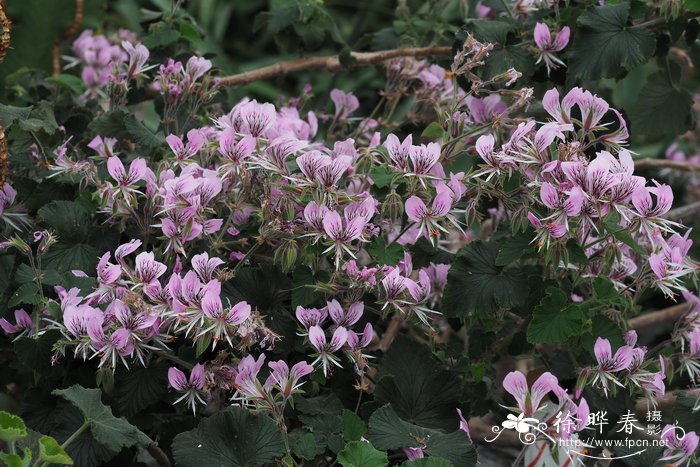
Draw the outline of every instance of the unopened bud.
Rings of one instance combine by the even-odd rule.
[[[393,189],[387,196],[385,200],[381,206],[381,212],[383,216],[389,217],[392,221],[396,221],[400,219],[403,215],[404,209],[404,204],[402,199],[400,195]]]

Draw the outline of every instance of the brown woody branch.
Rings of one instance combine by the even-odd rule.
[[[53,68],[52,73],[54,77],[60,73],[60,47],[62,43],[77,33],[83,21],[84,4],[84,0],[75,0],[75,12],[73,20],[69,27],[61,37],[55,39],[52,46],[52,62]]]
[[[682,303],[664,309],[643,314],[639,316],[630,319],[628,323],[630,328],[638,331],[641,330],[661,326],[667,326],[681,318],[686,313],[689,311],[690,307],[689,303]]]
[[[166,453],[159,447],[157,443],[154,443],[147,446],[147,450],[156,462],[158,466],[163,467],[172,467],[172,463]]]
[[[685,161],[678,161],[663,159],[656,159],[646,158],[646,159],[635,160],[635,169],[660,168],[667,168],[685,171],[700,171],[700,164],[693,163]]]
[[[332,56],[310,57],[281,62],[254,70],[224,77],[219,80],[220,85],[228,87],[241,85],[264,79],[272,78],[310,69],[324,69],[330,72],[335,72],[345,67],[337,54]],[[350,54],[354,61],[353,66],[368,66],[380,63],[394,58],[407,57],[448,56],[452,55],[452,47],[430,46],[419,48],[405,48],[388,50],[376,52],[354,52]]]
[[[674,221],[687,221],[691,222],[695,221],[700,213],[700,201],[698,201],[685,206],[683,206],[673,209],[666,213],[663,217],[666,219]]]

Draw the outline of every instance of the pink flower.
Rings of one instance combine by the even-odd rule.
[[[268,365],[272,371],[270,375],[266,381],[265,386],[276,386],[279,390],[285,400],[289,398],[294,392],[297,392],[300,386],[299,380],[313,371],[313,367],[304,361],[295,364],[290,370],[287,363],[282,360],[271,362]]]
[[[545,395],[558,386],[558,381],[556,377],[548,372],[543,373],[533,384],[531,388],[528,385],[524,374],[518,371],[513,371],[504,378],[503,385],[504,389],[514,397],[521,411],[527,416],[531,416],[540,408],[540,404]]]
[[[32,329],[33,325],[32,319],[27,312],[23,309],[19,309],[14,312],[15,321],[14,325],[4,318],[0,318],[0,328],[2,328],[5,333],[12,334]]]
[[[205,384],[205,373],[204,366],[200,364],[196,364],[191,370],[189,380],[182,371],[175,367],[171,367],[168,371],[168,377],[169,385],[174,389],[180,392],[185,392],[182,396],[173,403],[176,404],[184,400],[192,409],[195,414],[197,402],[203,405],[206,404],[199,393],[204,390]]]
[[[610,372],[617,372],[626,369],[632,361],[633,355],[632,348],[627,345],[620,347],[613,357],[609,340],[601,337],[598,337],[594,346],[594,353],[598,363],[598,367],[601,371]]]
[[[204,147],[205,139],[201,131],[194,129],[187,132],[187,143],[185,144],[181,138],[175,135],[171,134],[166,137],[166,141],[174,154],[175,154],[177,161],[184,161],[189,159],[200,151]]]
[[[140,283],[147,285],[154,283],[158,278],[166,272],[168,266],[154,260],[154,254],[151,252],[142,252],[135,258],[135,274]]]
[[[356,351],[366,347],[370,344],[373,337],[373,328],[371,323],[367,323],[364,328],[362,333],[358,335],[358,334],[353,331],[348,331],[347,340],[347,345],[351,350]]]
[[[652,217],[659,217],[668,212],[671,208],[673,201],[673,193],[670,186],[663,184],[658,184],[654,187],[638,187],[633,191],[631,200],[638,213],[643,217],[647,218]],[[651,196],[653,194],[656,198],[656,203],[654,203]]]
[[[692,457],[698,446],[700,439],[696,433],[692,431],[686,433],[682,428],[674,425],[666,425],[661,434],[661,438],[665,443],[666,448],[660,461],[664,461],[669,465],[682,465]]]
[[[321,327],[317,325],[310,328],[308,336],[310,344],[317,350],[318,356],[312,365],[320,361],[322,362],[324,376],[326,376],[331,364],[340,367],[338,359],[332,354],[344,346],[347,340],[348,332],[346,328],[342,327],[338,327],[334,332],[330,341],[327,341],[325,333]]]
[[[452,207],[453,197],[452,191],[446,185],[439,185],[437,188],[437,194],[432,201],[430,209],[418,196],[412,196],[406,201],[405,208],[406,213],[409,219],[418,224],[419,228],[415,238],[417,239],[423,234],[430,242],[441,233],[439,231],[446,232],[448,231],[439,225],[438,221],[447,215]]]
[[[334,299],[331,302],[327,302],[327,306],[328,314],[337,326],[348,328],[355,324],[362,316],[364,308],[364,302],[355,302],[348,307],[345,312],[338,301]]]
[[[351,93],[347,93],[338,89],[334,89],[330,92],[330,96],[335,106],[335,118],[339,121],[343,121],[356,110],[359,108],[359,102],[356,96]]]
[[[116,180],[120,187],[127,187],[132,185],[143,178],[147,170],[146,160],[139,158],[135,159],[131,162],[128,173],[125,170],[124,166],[119,158],[114,155],[107,160],[107,168],[109,173],[115,181]]]
[[[412,135],[408,134],[402,143],[392,132],[387,137],[384,145],[387,150],[393,166],[402,171],[408,171],[408,163],[413,146],[412,143]]]
[[[320,310],[313,308],[306,308],[298,306],[295,314],[297,319],[302,325],[307,332],[311,327],[316,326],[320,326],[325,320],[328,315],[327,306]]]
[[[146,70],[144,66],[149,57],[149,51],[145,46],[140,43],[134,45],[127,41],[122,41],[121,45],[126,52],[129,58],[129,62],[127,72],[127,76],[129,79],[141,74]]]
[[[202,282],[209,282],[212,278],[215,269],[224,263],[224,261],[217,257],[210,258],[207,252],[193,256],[191,262],[194,269]]]
[[[550,70],[564,64],[560,59],[556,57],[555,53],[564,49],[568,45],[570,34],[570,30],[568,26],[563,27],[553,38],[548,27],[545,23],[537,23],[534,30],[534,40],[540,50],[540,56],[537,63],[544,61],[549,75]]]

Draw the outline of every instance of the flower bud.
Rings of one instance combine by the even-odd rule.
[[[387,196],[385,200],[381,206],[381,211],[382,215],[389,217],[392,221],[396,221],[400,219],[403,215],[404,209],[404,204],[402,199],[400,195],[393,189]]]
[[[292,239],[283,240],[275,251],[274,258],[275,263],[279,265],[283,271],[290,271],[294,266],[298,257],[299,249],[296,240]]]

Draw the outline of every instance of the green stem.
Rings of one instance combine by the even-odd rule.
[[[511,18],[515,19],[515,16],[509,5],[507,4],[506,0],[500,0],[501,3],[503,7],[508,13]]]
[[[251,247],[246,254],[236,265],[232,270],[233,275],[249,258],[249,257],[263,244],[259,242],[255,242],[257,243]]]
[[[180,365],[185,368],[191,370],[194,366],[193,364],[182,359],[165,351],[159,350],[153,350],[153,354],[154,353],[164,358]]]
[[[82,433],[90,427],[90,421],[86,419],[83,423],[60,447],[65,450],[68,446],[74,442]],[[39,458],[34,466],[40,467],[44,467],[50,465],[45,461],[39,462]]]

